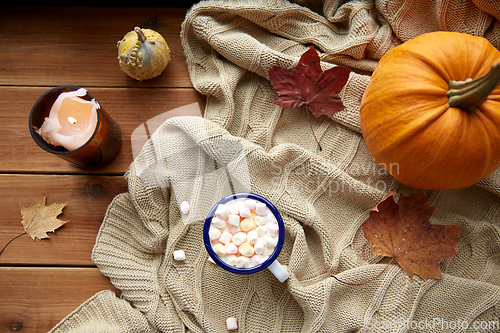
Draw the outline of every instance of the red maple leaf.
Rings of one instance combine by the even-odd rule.
[[[459,238],[460,226],[431,224],[430,219],[436,207],[430,207],[423,192],[418,192],[407,196],[400,196],[396,204],[393,194],[385,198],[370,213],[369,218],[361,225],[365,237],[372,245],[371,253],[394,258],[412,280],[415,273],[424,280],[429,278],[440,279],[442,275],[438,263],[449,257],[457,255],[455,248]]]
[[[279,95],[270,102],[285,107],[297,108],[303,105],[316,117],[323,115],[335,113],[344,109],[342,101],[338,95],[349,79],[350,69],[342,66],[337,66],[323,72],[320,65],[320,57],[315,49],[312,45],[309,50],[302,55],[296,67],[292,69],[284,69],[278,66],[272,67],[269,72],[269,78],[272,85]]]

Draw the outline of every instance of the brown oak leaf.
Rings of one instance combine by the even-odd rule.
[[[46,232],[53,232],[62,225],[68,222],[57,219],[57,216],[61,214],[66,203],[62,204],[58,204],[54,203],[50,206],[46,206],[46,198],[45,194],[34,199],[31,205],[26,208],[21,204],[22,223],[24,227],[25,232],[32,237],[33,240],[37,239],[49,238]]]
[[[382,200],[377,206],[377,210],[372,210],[368,219],[361,225],[365,237],[372,245],[371,253],[394,258],[412,280],[414,273],[424,280],[430,279],[440,279],[442,275],[439,265],[444,259],[457,255],[455,248],[458,242],[460,226],[431,224],[430,219],[436,207],[430,207],[424,192],[417,192],[408,196],[396,195],[400,198],[396,203],[392,195]]]
[[[295,68],[291,69],[285,69],[279,66],[272,67],[269,71],[269,78],[272,85],[279,95],[270,102],[285,107],[297,108],[305,104],[307,108],[316,117],[323,115],[335,113],[344,109],[342,101],[338,95],[349,79],[350,69],[342,66],[336,66],[323,72],[320,65],[320,57],[315,49],[312,45],[310,49],[303,54]]]

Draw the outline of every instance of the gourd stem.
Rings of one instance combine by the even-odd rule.
[[[500,63],[493,65],[489,72],[482,76],[474,80],[456,81],[449,81],[449,90],[447,94],[448,100],[448,105],[451,107],[458,107],[472,113],[476,107],[488,98],[488,97],[495,88],[500,85]]]
[[[134,31],[135,31],[137,35],[139,40],[144,43],[147,39],[144,33],[141,29],[142,28],[136,27],[135,26]]]

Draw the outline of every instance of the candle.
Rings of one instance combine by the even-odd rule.
[[[45,118],[44,122],[38,132],[45,141],[55,146],[62,146],[69,150],[74,150],[79,148],[85,144],[90,139],[96,128],[97,124],[97,109],[99,106],[95,100],[87,101],[79,97],[87,96],[87,91],[82,88],[74,91],[61,93],[52,106],[48,117]]]
[[[29,125],[32,138],[41,148],[66,160],[80,167],[100,167],[106,165],[116,157],[121,147],[121,132],[118,125],[85,89],[71,86],[61,86],[52,89],[43,94],[36,102],[31,111]]]

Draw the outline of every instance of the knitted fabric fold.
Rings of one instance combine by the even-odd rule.
[[[495,324],[500,316],[500,174],[498,170],[474,186],[454,191],[425,191],[430,204],[437,207],[430,223],[460,225],[461,229],[456,257],[445,259],[441,265],[443,279],[424,281],[415,275],[412,281],[396,263],[371,283],[359,286],[341,284],[332,278],[332,274],[345,281],[357,283],[370,280],[385,267],[388,259],[373,255],[360,227],[373,207],[391,190],[405,195],[417,191],[401,184],[374,162],[361,135],[358,114],[361,97],[379,58],[389,49],[424,32],[447,29],[482,35],[499,48],[498,10],[485,1],[450,2],[356,1],[302,1],[316,10],[282,0],[254,1],[202,1],[188,12],[182,27],[181,36],[192,85],[207,97],[205,117],[177,117],[167,120],[152,136],[127,172],[128,192],[117,196],[108,209],[94,247],[92,258],[99,268],[122,293],[121,299],[101,292],[55,327],[53,332],[74,332],[91,322],[101,325],[95,332],[143,330],[167,332],[226,332],[226,317],[237,317],[240,332],[416,332],[421,324],[433,332],[445,332],[485,322]],[[204,216],[217,200],[239,188],[265,196],[277,207],[285,223],[285,242],[277,261],[287,266],[291,278],[281,284],[268,270],[249,275],[232,274],[209,261],[202,239]],[[272,66],[293,67],[311,44],[318,49],[324,70],[336,65],[350,66],[353,70],[341,96],[346,109],[333,115],[311,119],[312,128],[321,142],[320,151],[312,134],[305,110],[283,108],[269,102],[277,95],[269,82],[267,72]],[[174,261],[173,250],[185,250],[186,261]],[[188,215],[180,214],[179,203],[186,200],[191,207]],[[127,320],[119,319],[126,312]]]

